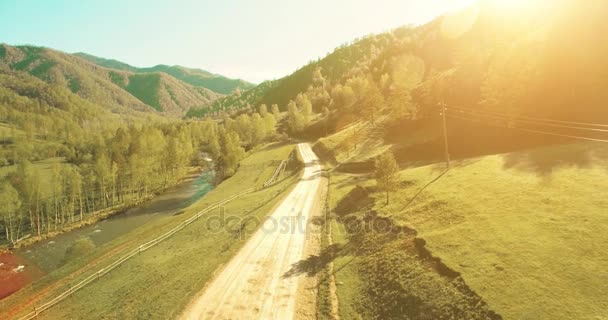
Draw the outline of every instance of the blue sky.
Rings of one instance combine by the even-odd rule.
[[[309,61],[325,55],[341,44],[366,34],[383,32],[402,25],[424,23],[446,11],[456,9],[473,1],[467,0],[311,0],[302,1],[282,0],[199,0],[106,0],[102,1],[84,0],[0,0],[0,41],[11,45],[30,44],[49,47],[72,53],[81,51],[103,57],[116,59],[139,67],[165,64],[201,68],[212,72],[255,82],[283,77]]]

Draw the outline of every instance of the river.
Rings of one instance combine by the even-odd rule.
[[[75,240],[83,236],[90,238],[96,246],[102,245],[116,238],[128,233],[133,229],[155,220],[165,215],[171,215],[179,213],[213,189],[213,170],[207,170],[190,180],[168,189],[160,195],[143,204],[90,225],[61,234],[49,239],[0,255],[0,288],[13,288],[9,290],[0,290],[0,299],[42,276],[59,268],[63,265],[67,249],[72,245]]]

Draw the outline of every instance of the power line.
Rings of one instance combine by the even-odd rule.
[[[514,129],[527,132],[536,133],[555,136],[576,139],[597,142],[601,142],[608,143],[608,140],[591,138],[587,137],[568,135],[543,131],[523,128],[511,126],[500,125],[484,122],[480,120],[476,119],[470,119],[453,115],[446,115],[450,118],[479,123],[492,126],[510,129]]]
[[[481,110],[474,109],[465,107],[456,106],[452,106],[451,109],[456,109],[465,110],[477,113],[482,113],[493,114],[498,116],[502,116],[506,117],[523,119],[533,121],[546,122],[566,124],[571,125],[575,125],[593,127],[608,128],[608,124],[599,124],[591,123],[577,122],[558,120],[546,118],[531,117],[522,115],[511,115],[495,111]]]
[[[467,109],[451,107],[447,110],[453,110],[457,112],[475,115],[479,114],[485,117],[496,118],[503,120],[525,123],[538,125],[543,126],[557,127],[562,128],[569,129],[590,131],[599,132],[608,132],[608,129],[587,128],[583,127],[550,123],[544,123],[540,122],[541,120],[525,120],[518,119],[517,120],[518,116],[513,116],[494,112],[482,111],[474,111],[471,109]],[[555,120],[543,120],[541,121],[557,121]]]

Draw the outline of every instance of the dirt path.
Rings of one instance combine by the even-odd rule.
[[[321,183],[321,168],[315,155],[308,144],[301,144],[297,146],[305,163],[305,167],[302,179],[291,192],[218,276],[209,284],[203,293],[192,302],[182,315],[182,319],[293,319],[296,315],[296,302],[298,298],[298,285],[307,274],[298,268],[304,267],[300,263],[304,257],[304,250],[309,234],[308,230],[318,199],[318,193]]]
[[[324,207],[326,195],[327,181],[327,177],[320,177],[320,183],[309,218],[312,223],[309,224],[309,230],[300,267],[292,267],[293,271],[297,271],[302,275],[298,287],[296,304],[295,319],[302,320],[317,319],[318,288],[320,276],[321,276],[317,259],[321,251],[321,237],[324,235],[323,230],[325,227],[323,223],[324,219]]]

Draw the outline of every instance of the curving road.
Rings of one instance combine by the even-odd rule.
[[[320,185],[321,177],[321,168],[315,155],[308,144],[299,144],[298,149],[305,164],[303,176],[294,189],[283,201],[236,255],[205,289],[203,293],[192,302],[182,315],[183,319],[293,319],[295,315],[298,285],[302,276],[293,270],[293,265],[302,260],[307,237],[307,231]]]

